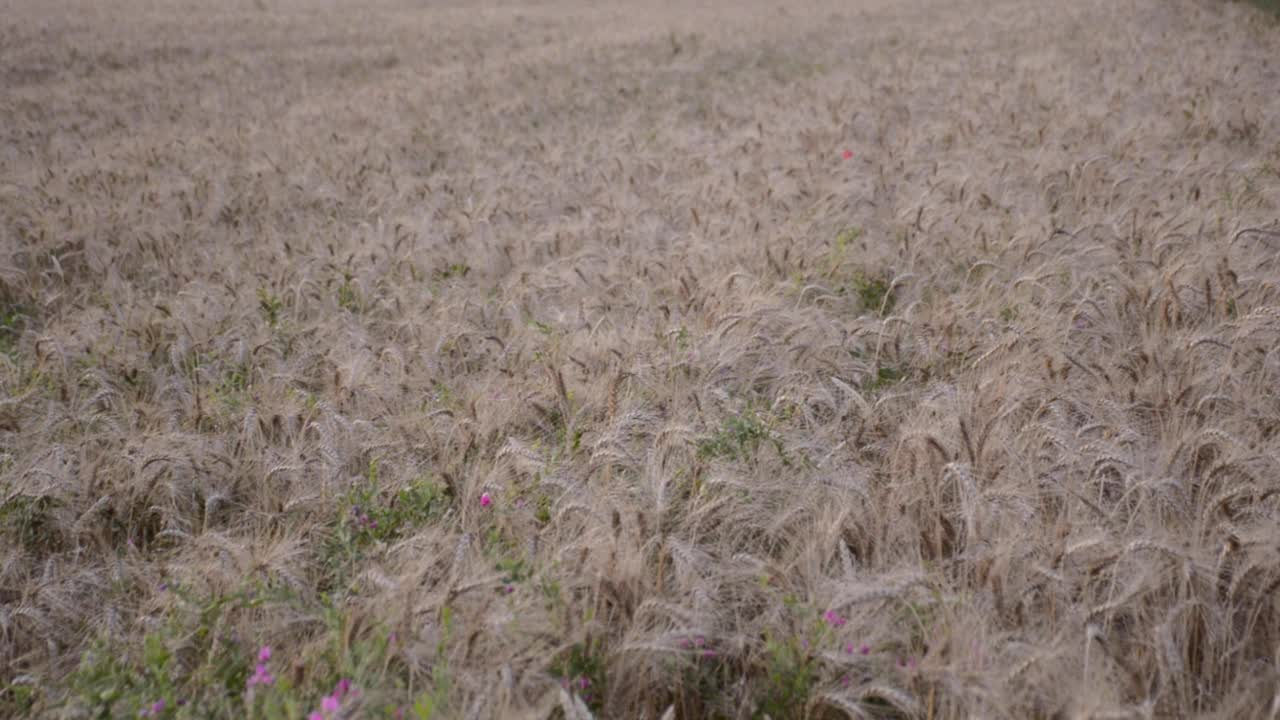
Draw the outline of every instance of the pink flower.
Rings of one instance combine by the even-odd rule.
[[[337,684],[333,696],[340,700],[350,691],[351,683],[349,679],[343,677]]]
[[[842,158],[845,160],[849,160],[853,158],[853,152],[847,149],[842,152]]]
[[[338,698],[332,695],[324,697],[321,703],[321,710],[325,713],[335,713],[340,707],[340,702]]]
[[[865,656],[870,654],[871,649],[869,645],[864,644],[860,648],[860,653]]]
[[[256,665],[254,674],[247,679],[247,687],[251,687],[258,685],[271,686],[274,682],[274,678],[268,670],[265,663],[260,663]]]
[[[578,685],[580,689],[586,689],[590,684],[590,679],[584,676],[579,679]]]
[[[325,720],[325,719],[322,713],[318,711],[314,711],[308,715],[307,720]]]
[[[846,624],[847,620],[833,610],[827,610],[823,616],[824,620],[832,627],[839,627]]]
[[[258,654],[258,661],[261,663],[265,663],[271,659],[272,653],[270,646],[263,645]]]
[[[481,495],[480,500],[480,506],[486,508],[490,506],[493,502],[491,496],[486,492]]]

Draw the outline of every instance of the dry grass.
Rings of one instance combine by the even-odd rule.
[[[342,717],[586,717],[1276,717],[1280,704],[1280,224],[1280,28],[1248,5],[1195,0],[736,2],[691,11],[676,3],[472,3],[131,0],[14,0],[0,24],[0,715],[131,718],[163,698],[163,717],[301,717],[343,676],[361,691],[343,702]],[[271,645],[275,685],[244,690],[259,645]]]

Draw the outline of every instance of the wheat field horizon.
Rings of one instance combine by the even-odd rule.
[[[792,3],[370,0],[9,0],[0,16],[0,718],[364,718],[1280,718],[1280,44],[1280,21],[1248,4],[1210,0],[799,0]]]

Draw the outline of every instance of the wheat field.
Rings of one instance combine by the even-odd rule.
[[[0,13],[0,716],[52,718],[1068,718],[1280,718],[1280,23],[1249,5],[1211,0],[835,0],[678,2],[339,0],[6,0]]]

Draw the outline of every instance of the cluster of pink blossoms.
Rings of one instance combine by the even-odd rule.
[[[359,690],[352,690],[350,679],[342,678],[337,684],[332,693],[323,698],[319,710],[314,711],[307,716],[307,720],[329,720],[340,710],[345,699],[349,697],[354,698],[359,694]]]
[[[262,646],[258,654],[257,661],[254,674],[249,677],[246,684],[247,688],[251,688],[258,685],[269,686],[273,684],[275,679],[268,669],[267,664],[271,657],[271,650],[270,646]]]

